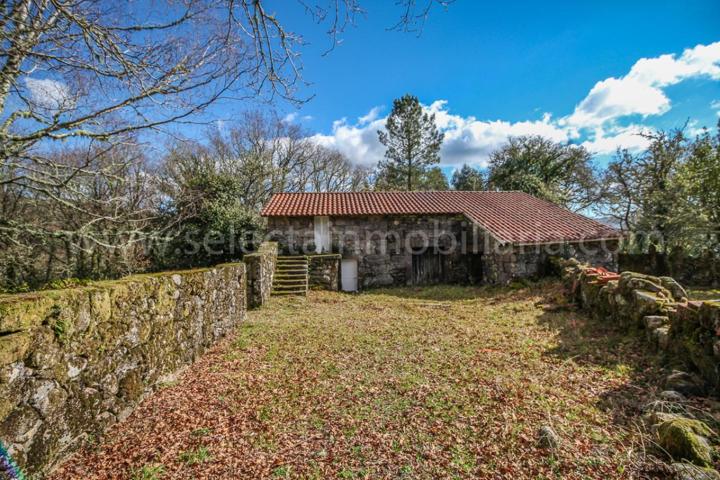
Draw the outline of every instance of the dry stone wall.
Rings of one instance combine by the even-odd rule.
[[[340,287],[340,276],[341,254],[325,254],[323,255],[312,255],[308,256],[308,277],[309,288],[320,290],[339,291]]]
[[[539,278],[552,274],[555,269],[554,260],[558,258],[568,259],[573,258],[578,259],[585,263],[614,270],[617,266],[617,254],[618,243],[615,239],[606,241],[590,241],[579,244],[551,244],[512,246],[497,246],[493,241],[484,256],[483,266],[485,280],[489,283],[504,285],[520,279]]]
[[[694,396],[720,393],[720,301],[693,302],[688,300],[688,295],[682,286],[671,277],[658,277],[632,272],[615,273],[581,264],[574,259],[565,264],[563,278],[572,299],[591,314],[602,320],[614,321],[631,331],[644,332],[650,345],[664,353],[669,365],[680,366],[684,370],[674,370],[664,381],[664,389],[656,399],[643,406],[642,422],[653,436],[651,452],[669,460],[676,478],[689,478],[718,479],[720,474],[713,469],[715,452],[720,441],[716,431],[708,425],[718,424],[712,414],[685,407],[686,395]]]
[[[623,253],[619,255],[619,265],[622,270],[634,271],[657,276],[668,275],[685,285],[711,287],[720,287],[720,257],[710,252],[700,256],[690,256],[678,250],[667,254],[663,254],[655,252],[635,254]]]
[[[256,308],[261,306],[267,302],[271,293],[275,268],[278,254],[278,244],[275,242],[263,242],[257,252],[243,256],[243,261],[246,265],[247,275],[247,295],[249,308]]]
[[[229,264],[207,269],[128,277],[119,281],[103,282],[82,288],[0,297],[0,440],[20,466],[30,473],[46,471],[91,436],[101,435],[107,427],[127,416],[145,394],[158,384],[172,378],[172,374],[193,361],[218,339],[233,329],[246,315],[245,264]]]
[[[613,273],[594,268],[571,259],[564,267],[563,276],[567,291],[581,307],[599,318],[613,321],[628,328],[644,331],[651,344],[670,355],[673,361],[682,363],[684,367],[700,376],[708,393],[720,394],[720,300],[698,302],[689,300],[685,289],[671,277],[657,277],[633,272]]]

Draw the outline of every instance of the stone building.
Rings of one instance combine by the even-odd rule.
[[[573,257],[612,269],[616,268],[619,232],[601,223],[521,192],[446,192],[283,193],[274,195],[262,211],[268,222],[269,237],[279,243],[281,255],[305,255],[317,253],[338,253],[342,255],[341,286],[344,290],[393,285],[419,285],[437,283],[482,283],[505,284],[517,279],[537,277],[546,272],[550,256]]]

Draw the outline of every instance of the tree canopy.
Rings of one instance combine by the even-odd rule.
[[[285,22],[285,9],[264,0],[198,0],[142,2],[103,0],[10,0],[0,2],[0,225],[0,288],[18,289],[65,277],[116,276],[151,267],[141,245],[154,241],[189,217],[172,217],[171,225],[165,224],[170,199],[161,190],[163,143],[178,138],[178,127],[194,126],[196,131],[213,124],[210,107],[220,102],[245,108],[249,100],[273,103],[279,98],[300,105],[309,99],[298,92],[304,83],[301,56],[307,33],[316,28],[328,34],[328,51],[340,42],[343,31],[364,13],[363,0],[315,1],[296,0],[310,23],[293,18],[293,32]],[[296,165],[266,171],[268,151],[279,152],[284,141],[272,136],[270,146],[251,138],[253,122],[243,121],[244,143],[239,185],[207,172],[199,176],[198,184],[178,191],[217,198],[236,194],[241,188],[247,209],[257,209],[258,202],[276,187],[321,189],[368,188],[367,172],[360,172],[338,153],[319,148],[301,164],[305,173],[295,177]],[[418,31],[434,6],[447,7],[452,0],[396,1],[400,18],[392,28],[403,31]],[[246,221],[234,213],[215,211],[220,223],[206,222],[211,228]],[[224,138],[224,146],[241,147]],[[172,155],[178,154],[177,145],[172,145]]]
[[[720,231],[720,199],[718,177],[720,170],[720,139],[706,131],[695,139],[689,139],[682,128],[670,131],[644,134],[651,143],[647,149],[639,153],[632,153],[626,150],[618,151],[615,158],[608,166],[603,178],[603,187],[600,211],[616,221],[626,231],[633,234],[627,248],[643,250],[652,246],[658,251],[666,253],[675,248],[679,248],[690,254],[718,250],[718,235]]]
[[[514,190],[526,192],[574,210],[581,210],[591,205],[599,199],[597,175],[591,162],[592,156],[586,149],[581,146],[558,143],[541,136],[522,136],[509,138],[506,144],[491,154],[489,163],[487,184],[491,190]]]
[[[479,191],[485,189],[485,179],[482,173],[478,170],[473,168],[466,164],[464,164],[461,169],[454,171],[452,179],[452,186],[454,190],[465,191]]]
[[[435,124],[435,116],[424,111],[417,97],[410,95],[406,95],[393,101],[393,109],[386,122],[386,131],[378,131],[379,141],[386,147],[385,158],[378,166],[379,187],[385,189],[405,190],[410,191],[421,188],[430,167],[440,162],[439,152],[444,136],[437,128]],[[431,173],[431,182],[437,187],[438,173]]]

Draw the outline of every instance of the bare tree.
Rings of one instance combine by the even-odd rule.
[[[297,101],[295,87],[301,76],[298,49],[303,43],[302,35],[287,31],[276,15],[266,10],[265,2],[258,0],[194,0],[160,2],[158,12],[148,12],[145,4],[104,0],[10,0],[0,5],[0,111],[4,120],[0,126],[0,159],[19,163],[15,177],[1,179],[3,183],[23,183],[35,189],[50,182],[57,186],[73,169],[52,179],[39,179],[31,166],[42,161],[33,148],[45,140],[81,139],[106,141],[126,132],[160,128],[170,123],[188,121],[218,99],[250,98],[266,92]],[[311,5],[299,0],[317,21],[331,21],[330,33],[334,40],[361,10],[358,0],[330,1],[327,6]],[[405,7],[401,25],[414,21],[415,0],[397,2]],[[446,4],[441,0],[431,0],[426,8],[435,3]],[[164,20],[155,22],[153,16]]]
[[[347,192],[368,190],[370,186],[369,176],[371,172],[370,168],[355,165],[344,155],[336,150],[317,145],[313,150],[310,156],[310,161],[306,166],[306,191],[321,192]]]
[[[157,0],[153,3],[104,0],[9,0],[0,2],[0,187],[4,201],[0,221],[0,246],[23,243],[23,238],[72,234],[77,249],[81,238],[101,248],[126,248],[118,239],[136,238],[138,226],[147,220],[144,209],[137,213],[142,222],[128,222],[132,215],[117,205],[132,206],[133,201],[115,194],[128,195],[128,189],[119,185],[128,180],[116,167],[133,163],[107,164],[113,150],[123,153],[159,132],[174,133],[172,125],[209,123],[208,108],[217,102],[283,98],[293,102],[304,102],[297,92],[303,81],[300,52],[305,44],[302,34],[289,31],[264,0]],[[345,28],[363,13],[359,0],[296,0],[312,21],[326,25],[333,48]],[[67,217],[79,222],[62,224],[23,214],[24,209],[35,209],[43,205],[37,212],[51,212],[55,207],[74,214]],[[397,4],[404,9],[402,24],[418,17],[407,13],[418,9],[413,0],[402,0]],[[283,146],[285,158],[276,161],[294,162],[297,155],[292,142]],[[90,183],[114,185],[111,189],[92,190]],[[114,233],[112,242],[100,229],[101,224]],[[270,177],[269,184],[283,184],[284,178]],[[72,151],[72,162],[64,155]],[[97,208],[100,202],[109,208]],[[98,195],[115,195],[101,199]]]
[[[180,184],[184,182],[181,178],[196,176],[204,168],[221,175],[231,177],[238,183],[238,195],[249,210],[259,211],[273,193],[282,192],[327,191],[353,191],[367,188],[369,170],[353,165],[347,157],[335,150],[316,144],[299,125],[284,121],[274,113],[249,112],[242,115],[236,126],[223,130],[215,128],[208,131],[206,141],[202,142],[185,140],[176,142],[171,148],[165,163],[166,181],[168,185]]]
[[[299,126],[280,120],[276,114],[246,113],[238,125],[232,128],[210,130],[203,141],[179,141],[172,145],[163,165],[161,177],[161,189],[166,200],[162,203],[164,239],[152,249],[153,259],[158,267],[184,267],[201,264],[209,264],[236,259],[242,253],[237,249],[256,246],[257,233],[263,231],[259,211],[273,193],[286,192],[341,190],[345,191],[368,188],[367,172],[352,165],[348,159],[338,152],[316,144]],[[194,248],[213,238],[213,252],[206,248]]]
[[[75,168],[79,165],[86,165],[81,172],[69,179],[62,188],[48,188],[53,197],[17,185],[7,184],[0,186],[0,264],[4,266],[4,271],[0,273],[0,286],[15,288],[45,283],[55,278],[66,277],[94,278],[126,274],[144,268],[139,241],[144,238],[148,227],[154,224],[159,200],[156,195],[155,176],[148,172],[143,153],[138,147],[130,144],[109,149],[68,147],[49,153],[47,169],[62,168]]]

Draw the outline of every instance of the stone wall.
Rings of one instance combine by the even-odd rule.
[[[624,253],[619,255],[619,268],[623,271],[632,271],[659,276],[671,276],[683,284],[690,286],[715,287],[720,286],[720,257],[711,253],[700,256],[689,256],[677,250],[668,255],[653,252],[649,253],[631,254]]]
[[[202,352],[246,318],[245,264],[228,264],[213,268],[181,272],[134,276],[111,282],[101,282],[81,288],[0,297],[0,439],[20,466],[30,473],[39,472],[51,467],[87,439],[101,435],[106,428],[127,416],[145,394],[158,384],[168,380],[180,368],[194,361]]]
[[[483,266],[485,279],[488,283],[501,284],[507,284],[515,280],[543,277],[554,273],[553,259],[561,258],[565,259],[574,258],[584,263],[603,267],[612,270],[617,269],[617,258],[618,240],[588,242],[580,244],[556,244],[513,246],[506,247],[498,246],[493,243],[484,256]]]
[[[462,215],[448,216],[379,215],[373,216],[330,217],[331,246],[332,252],[339,254],[344,258],[352,258],[358,260],[358,284],[360,288],[411,284],[413,272],[412,253],[419,251],[438,251],[444,258],[445,280],[449,283],[467,283],[474,278],[469,257],[482,251],[482,246],[477,229]],[[279,242],[281,252],[288,254],[311,254],[314,250],[314,234],[313,217],[270,217],[267,222],[271,238]]]
[[[601,271],[571,260],[564,269],[563,276],[566,288],[573,300],[590,313],[601,319],[615,322],[631,330],[643,331],[647,337],[650,345],[663,351],[674,364],[682,364],[684,368],[700,377],[707,392],[720,395],[720,301],[690,302],[683,287],[671,277],[658,277],[632,272],[614,273]]]
[[[541,277],[550,271],[550,259],[554,257],[577,258],[594,264],[617,268],[617,240],[576,244],[561,244],[514,246],[500,246],[492,238],[462,215],[376,215],[367,216],[330,217],[331,253],[338,253],[344,258],[355,258],[358,262],[358,283],[360,288],[423,283],[481,283],[506,284],[519,279]],[[268,224],[271,238],[278,241],[282,252],[296,255],[314,253],[314,217],[269,217]],[[418,282],[418,261],[428,262],[427,266],[440,272],[435,279]],[[428,256],[419,260],[417,253],[425,251]]]
[[[671,277],[658,277],[632,272],[615,273],[571,261],[566,263],[563,276],[567,291],[580,306],[601,321],[613,321],[633,332],[644,333],[649,348],[659,349],[666,362],[675,369],[664,379],[663,389],[655,399],[642,406],[641,422],[652,437],[649,452],[673,462],[670,468],[678,479],[720,479],[720,474],[713,469],[717,446],[720,442],[715,426],[717,422],[714,412],[687,406],[687,395],[720,394],[720,301],[693,302],[689,300],[683,287]]]
[[[275,242],[263,242],[256,253],[244,255],[243,260],[246,266],[247,278],[247,296],[248,308],[256,308],[266,303],[269,298],[271,293],[274,274],[278,252],[278,244]]]
[[[308,256],[308,277],[309,288],[319,290],[339,291],[340,287],[340,278],[341,254],[318,254]]]

